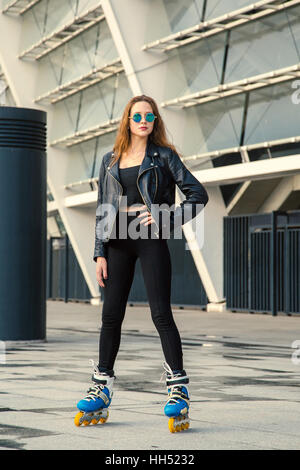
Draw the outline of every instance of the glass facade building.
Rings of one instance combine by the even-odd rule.
[[[225,302],[222,271],[223,249],[223,216],[245,214],[300,209],[300,198],[295,197],[295,191],[300,191],[300,135],[299,128],[300,106],[300,1],[208,0],[12,0],[3,0],[0,21],[0,104],[34,107],[48,111],[48,216],[58,224],[48,224],[48,235],[61,233],[63,227],[71,242],[93,299],[99,298],[92,259],[97,182],[102,156],[112,148],[123,109],[131,97],[142,93],[152,96],[160,107],[170,139],[178,148],[185,164],[207,188],[210,200],[204,212],[205,242],[193,256],[196,268],[210,304],[215,305]]]

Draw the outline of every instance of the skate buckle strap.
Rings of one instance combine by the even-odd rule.
[[[109,399],[107,395],[102,391],[102,388],[105,388],[101,385],[95,385],[94,387],[90,387],[87,392],[89,394],[84,398],[87,399],[91,399],[95,401],[97,398],[101,398],[107,406],[108,403],[109,405]]]
[[[174,378],[171,378],[167,377],[166,380],[166,385],[168,386],[179,385],[188,384],[189,382],[189,380],[187,376],[176,376],[175,374]]]
[[[185,384],[189,384],[189,379],[187,375],[182,375],[182,373],[174,373],[169,365],[165,362],[163,364],[164,369],[165,369],[161,377],[160,382],[161,382],[165,374],[166,376],[166,385],[169,386]]]
[[[168,402],[171,401],[178,402],[178,400],[184,400],[189,407],[189,400],[186,396],[184,393],[184,395],[178,390],[173,390],[173,388],[171,388],[171,390],[169,394]]]

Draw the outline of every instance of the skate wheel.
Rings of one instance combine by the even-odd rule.
[[[170,418],[168,422],[169,429],[171,433],[177,432],[176,431],[176,430],[174,426],[174,422],[175,420],[174,418]]]
[[[90,421],[84,420],[83,423],[84,426],[88,426],[90,423]]]
[[[94,418],[91,420],[91,424],[95,425],[100,421],[98,419]]]
[[[106,423],[107,420],[109,416],[109,413],[107,409],[107,414],[105,418],[103,417],[104,418],[100,418],[100,423],[102,424]]]
[[[82,424],[81,419],[84,414],[83,412],[78,412],[75,417],[74,420],[74,422],[76,426],[80,426]]]

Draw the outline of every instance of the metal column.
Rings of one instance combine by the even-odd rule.
[[[40,340],[45,339],[46,333],[46,238],[47,234],[46,217],[47,213],[46,200],[47,185],[46,178],[46,113],[35,109],[8,107],[0,107],[0,212],[1,216],[0,249],[0,340]]]

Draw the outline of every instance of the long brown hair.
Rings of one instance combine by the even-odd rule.
[[[152,131],[148,138],[150,141],[159,146],[163,146],[168,147],[175,151],[175,152],[180,153],[176,150],[175,146],[170,143],[166,135],[166,131],[164,123],[159,112],[158,107],[154,99],[150,97],[143,94],[131,98],[125,107],[119,126],[115,142],[113,149],[114,157],[111,165],[118,161],[121,156],[128,148],[130,144],[131,134],[130,134],[128,117],[130,114],[132,106],[136,103],[142,101],[146,101],[151,105],[153,112],[157,117],[154,122],[153,130]]]

